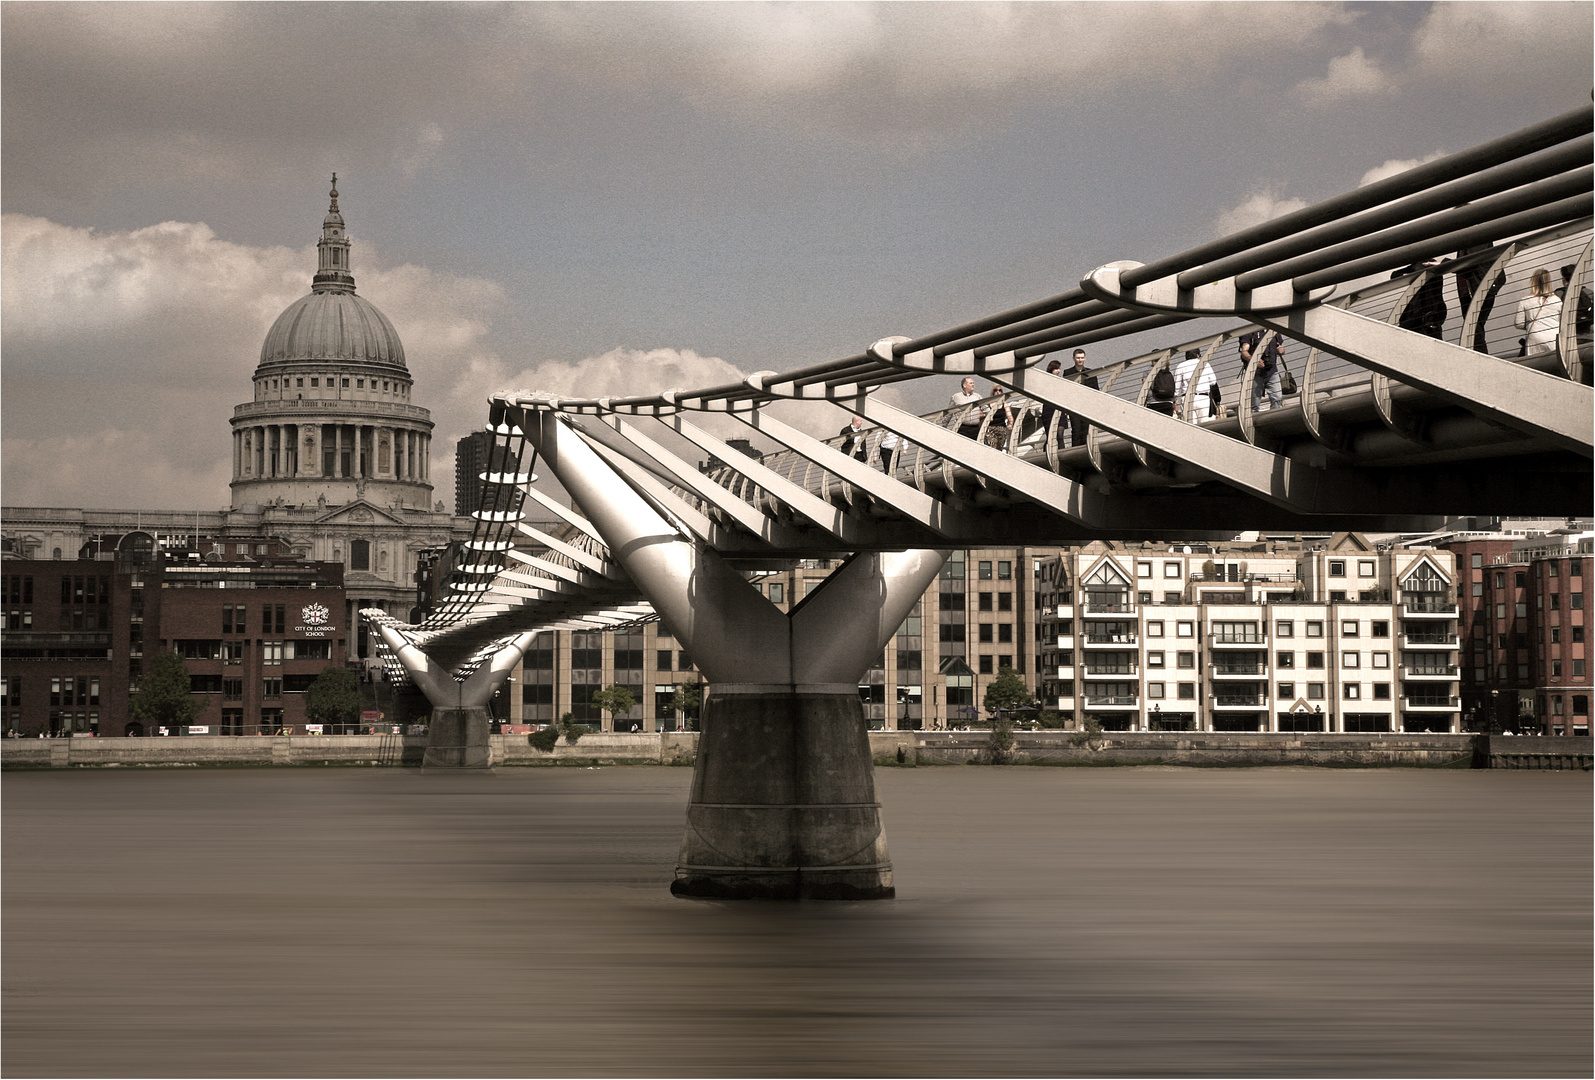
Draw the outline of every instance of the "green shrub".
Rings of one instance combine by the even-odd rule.
[[[528,744],[541,753],[550,753],[554,750],[561,733],[559,727],[551,725],[528,735]]]

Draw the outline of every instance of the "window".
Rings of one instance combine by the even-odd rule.
[[[1319,683],[1308,683],[1306,695],[1309,700],[1323,700],[1325,695],[1325,683],[1317,682]]]
[[[262,680],[263,685],[262,698],[268,700],[281,699],[283,691],[283,678],[279,677],[267,677]]]
[[[1149,579],[1153,577],[1153,564],[1149,561],[1138,561],[1137,566],[1137,578]]]
[[[1147,695],[1149,699],[1164,699],[1166,695],[1165,690],[1166,684],[1162,682],[1147,683]]]
[[[1328,564],[1328,576],[1333,577],[1342,577],[1346,576],[1346,562],[1343,560],[1330,560]]]
[[[993,643],[993,631],[992,624],[988,623],[982,623],[978,625],[978,641],[981,643]]]
[[[1181,669],[1194,669],[1195,665],[1195,653],[1192,651],[1185,651],[1176,653],[1177,659],[1177,667]]]
[[[1342,664],[1343,668],[1353,669],[1360,667],[1360,653],[1357,651],[1347,651],[1342,653]]]
[[[1178,684],[1178,698],[1184,700],[1194,700],[1196,696],[1196,688],[1195,683],[1187,682],[1182,682]]]
[[[1497,603],[1495,606],[1495,615],[1496,619],[1500,620],[1505,618],[1506,610],[1506,605],[1503,603]]]
[[[1283,669],[1294,669],[1294,652],[1278,652],[1276,656],[1276,666]]]
[[[1570,610],[1583,610],[1584,604],[1584,594],[1581,592],[1575,592],[1570,595]]]
[[[1374,560],[1358,560],[1358,578],[1373,578],[1376,572]]]
[[[998,643],[1012,643],[1013,639],[1013,625],[1009,623],[997,624],[997,639]]]
[[[356,383],[356,388],[361,388],[362,390],[365,386],[365,380],[362,378],[357,378]]]
[[[350,570],[370,571],[370,542],[365,540],[351,540],[350,545]]]
[[[1305,623],[1305,636],[1311,638],[1322,638],[1324,635],[1324,625],[1322,621],[1310,620]]]
[[[1389,621],[1377,620],[1370,623],[1370,636],[1376,638],[1388,638],[1390,635],[1390,626]]]
[[[997,574],[998,580],[1011,580],[1013,576],[1011,561],[999,561],[997,565]]]
[[[1482,582],[1474,582],[1472,585],[1472,596],[1476,597],[1480,597],[1483,595],[1484,587]]]
[[[346,377],[342,379],[341,384],[342,388],[348,388],[350,384],[350,379]]]
[[[241,700],[243,696],[243,678],[227,678],[222,679],[223,696],[224,700]]]
[[[1355,620],[1343,620],[1341,623],[1341,632],[1343,637],[1355,637],[1359,636],[1359,623]]]
[[[1470,560],[1471,567],[1476,568],[1482,568],[1482,554],[1476,553],[1471,555]]]
[[[1582,561],[1574,559],[1570,564],[1570,577],[1582,577]]]
[[[1290,638],[1294,636],[1294,625],[1293,620],[1280,620],[1276,622],[1276,636],[1283,638]]]
[[[1013,594],[1010,592],[1001,592],[997,594],[997,610],[1000,612],[1011,612],[1013,609]]]
[[[993,571],[992,562],[988,561],[980,561],[978,564],[978,571],[977,576],[979,580],[991,580],[993,577]]]
[[[274,642],[263,642],[261,643],[262,653],[262,664],[269,666],[280,665],[283,661],[284,643],[280,641]]]
[[[1549,564],[1549,575],[1551,578],[1555,578],[1559,577],[1559,564],[1553,562]]]
[[[1137,593],[1137,599],[1140,604],[1150,604],[1152,601],[1152,593],[1149,591],[1142,591]]]
[[[317,388],[319,385],[319,377],[311,377],[310,382],[310,386],[313,388]]]
[[[1160,638],[1164,636],[1164,622],[1160,620],[1147,621],[1146,628],[1147,636]]]
[[[1148,668],[1156,668],[1160,669],[1165,667],[1165,653],[1161,651],[1149,651],[1147,654],[1147,664]]]
[[[1499,571],[1494,574],[1494,588],[1498,590],[1505,588],[1505,573]]]
[[[1388,683],[1374,683],[1372,686],[1372,697],[1377,700],[1389,700],[1391,695],[1391,685]]]
[[[980,592],[978,595],[978,610],[984,612],[989,612],[993,610],[993,594],[989,592]]]
[[[1549,639],[1551,643],[1560,643],[1560,629],[1555,627],[1554,627],[1549,630],[1550,637]]]
[[[785,602],[784,597],[784,583],[780,582],[771,582],[769,585],[769,598],[772,603],[777,604],[781,604]]]
[[[1560,594],[1552,593],[1549,598],[1550,600],[1550,609],[1554,611],[1559,609]]]
[[[1182,596],[1181,592],[1177,591],[1165,591],[1163,594],[1163,603],[1171,605],[1180,603]]]
[[[989,655],[980,655],[978,659],[979,673],[983,675],[989,675],[993,674],[993,658]]]
[[[1518,589],[1522,589],[1527,587],[1527,573],[1524,571],[1516,571],[1514,574],[1514,586]]]
[[[1376,669],[1388,669],[1390,665],[1390,653],[1381,651],[1371,653],[1371,666]]]
[[[1177,637],[1184,638],[1190,638],[1194,636],[1194,621],[1177,621],[1176,626],[1176,631]]]
[[[1562,675],[1562,661],[1559,659],[1553,659],[1551,662],[1551,676],[1559,679]]]
[[[1346,700],[1355,700],[1360,699],[1360,684],[1354,683],[1348,683],[1343,685],[1343,698]]]
[[[1163,563],[1163,575],[1165,579],[1178,579],[1182,578],[1182,563],[1175,561],[1171,561]]]
[[[1295,696],[1295,684],[1292,682],[1282,682],[1278,684],[1278,694],[1280,698],[1285,699],[1291,698]]]
[[[1527,615],[1527,607],[1526,603],[1522,602],[1515,604],[1515,616],[1518,618],[1525,618]]]
[[[1306,653],[1306,667],[1309,669],[1324,669],[1324,653],[1320,651],[1310,651]]]
[[[1585,634],[1583,626],[1576,626],[1571,628],[1571,641],[1574,643],[1583,643],[1585,640]]]

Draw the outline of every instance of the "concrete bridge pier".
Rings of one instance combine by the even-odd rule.
[[[775,606],[706,544],[683,535],[558,417],[546,412],[526,412],[521,424],[544,462],[568,491],[670,631],[691,654],[711,686],[703,714],[685,835],[672,892],[683,896],[762,899],[857,899],[891,897],[894,892],[884,829],[873,785],[873,766],[857,684],[945,563],[948,551],[929,550],[855,554],[788,614]]]
[[[376,620],[373,625],[433,707],[422,768],[460,770],[485,770],[491,767],[490,720],[486,706],[491,697],[513,671],[538,631],[523,632],[503,641],[465,678],[456,678],[392,626]]]

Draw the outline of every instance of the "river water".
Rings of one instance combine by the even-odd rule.
[[[136,769],[7,774],[3,786],[3,1069],[7,1076],[438,1075],[1589,1075],[1591,1070],[1591,776],[1488,771],[958,767],[878,771],[899,899],[874,903],[744,904],[673,900],[667,890],[684,820],[688,768],[510,769],[470,777],[391,769]]]

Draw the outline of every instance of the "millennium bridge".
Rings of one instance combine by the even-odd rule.
[[[851,357],[717,386],[591,400],[520,391],[491,397],[487,427],[496,440],[473,536],[451,569],[447,598],[416,626],[370,611],[394,679],[410,679],[433,703],[427,765],[470,769],[488,764],[486,704],[538,635],[556,629],[610,629],[657,617],[691,654],[710,684],[674,892],[691,896],[867,897],[892,895],[891,871],[856,684],[954,549],[991,543],[1062,544],[1093,539],[1208,539],[1248,531],[1423,530],[1452,515],[1578,515],[1592,512],[1591,274],[1592,109],[1585,107],[1173,256],[1092,268],[1066,291],[934,333],[884,336]],[[750,583],[760,571],[819,556],[846,561],[787,614]],[[931,378],[950,391],[965,376],[988,379],[994,393],[922,416],[891,403],[883,388]],[[863,421],[845,436],[821,440],[772,414],[799,401],[825,401]],[[1169,343],[1080,374],[1069,369],[1072,350],[1154,333]],[[780,449],[761,455],[704,429],[735,422]],[[571,497],[569,507],[535,487],[537,469],[551,474]],[[525,520],[530,499],[561,523],[547,531]]]

